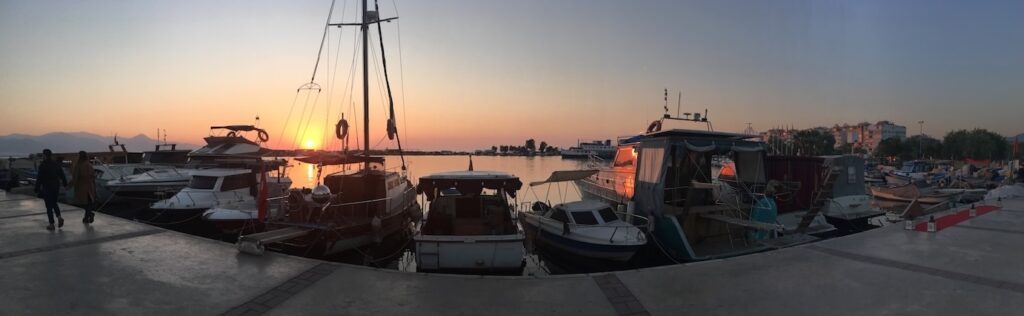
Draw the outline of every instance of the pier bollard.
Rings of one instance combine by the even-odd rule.
[[[936,224],[934,217],[935,216],[930,216],[927,225],[927,231],[932,233],[936,232],[937,229]]]
[[[974,217],[978,215],[977,214],[975,204],[972,203],[972,204],[969,210],[969,215],[970,217]]]

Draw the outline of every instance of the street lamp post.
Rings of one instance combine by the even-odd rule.
[[[923,159],[923,136],[924,138],[923,131],[923,126],[924,122],[923,120],[918,122],[919,124],[919,159]]]

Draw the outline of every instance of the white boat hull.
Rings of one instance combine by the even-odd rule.
[[[545,225],[540,222],[537,215],[530,214],[523,212],[521,216],[524,220],[526,228],[535,236],[533,240],[537,240],[547,245],[577,256],[594,259],[616,261],[624,262],[630,260],[635,254],[644,244],[644,242],[621,242],[617,244],[598,243],[587,240],[578,234],[562,235],[562,227],[555,227],[551,225]],[[640,231],[630,232],[634,234]],[[637,238],[639,241],[644,239]],[[642,234],[637,237],[643,237]]]
[[[417,235],[415,238],[417,267],[418,271],[443,271],[447,270],[460,271],[521,271],[524,266],[525,252],[524,243],[525,235],[520,233],[511,235],[457,236]]]

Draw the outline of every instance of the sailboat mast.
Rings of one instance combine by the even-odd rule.
[[[369,27],[367,0],[362,0],[362,23],[361,27],[362,35],[363,82],[363,96],[364,122],[363,126],[364,132],[364,154],[367,158],[370,156],[369,117],[369,110],[368,59],[368,25]],[[370,166],[368,158],[364,164],[364,170],[369,170]]]

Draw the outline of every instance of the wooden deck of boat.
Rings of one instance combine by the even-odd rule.
[[[101,214],[91,226],[81,224],[82,210],[62,205],[67,223],[61,231],[45,231],[46,217],[41,200],[9,194],[0,201],[0,309],[0,314],[276,314],[280,315],[335,314],[563,315],[568,314],[604,315],[755,314],[922,314],[1015,314],[1024,308],[1024,199],[1002,201],[1003,209],[987,213],[934,233],[903,230],[903,225],[893,225],[864,233],[758,254],[721,260],[601,274],[534,277],[490,277],[403,273],[272,254],[260,257],[238,254],[233,245],[165,230]]]

